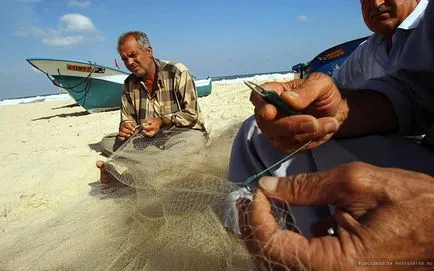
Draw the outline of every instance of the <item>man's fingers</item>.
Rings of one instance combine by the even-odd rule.
[[[120,135],[129,137],[130,136],[134,133],[135,129],[130,129],[123,127],[121,127],[119,131],[119,133]]]
[[[248,218],[247,218],[249,203],[250,205],[250,200],[249,200],[245,198],[242,198],[238,200],[236,204],[238,212],[238,219],[239,223],[240,233],[244,238],[248,238],[249,237],[251,233],[250,228],[248,225]]]
[[[339,129],[339,122],[334,118],[329,117],[317,119],[309,115],[299,115],[297,116],[287,117],[276,120],[272,122],[268,121],[261,117],[256,117],[256,119],[258,126],[264,134],[270,141],[274,147],[278,148],[280,152],[285,153],[290,152],[310,140],[314,142],[307,148],[313,148],[323,143],[328,139]]]
[[[250,98],[251,103],[255,106],[255,115],[265,119],[266,120],[271,120],[275,119],[278,113],[278,112],[275,106],[266,102],[262,97],[255,92],[252,92]]]
[[[277,119],[273,121],[269,121],[261,116],[257,116],[256,119],[258,126],[266,135],[268,137],[292,136],[297,134],[310,133],[316,129],[318,125],[317,120],[313,117],[309,115],[296,115],[298,116],[285,117]],[[306,127],[305,123],[309,124]],[[267,134],[268,131],[271,134]]]
[[[120,124],[120,130],[129,131],[134,131],[135,129],[136,124],[134,122],[130,121],[125,121]]]
[[[331,204],[345,208],[354,208],[353,212],[375,207],[379,198],[385,198],[386,187],[378,186],[375,181],[365,178],[365,176],[376,176],[378,172],[383,170],[374,166],[360,162],[351,162],[336,167],[328,171],[312,173],[304,173],[280,178],[274,177],[264,177],[259,180],[259,187],[265,192],[267,196],[295,205],[318,205]],[[363,202],[359,202],[361,205],[351,207],[353,202],[357,202],[363,193],[369,193],[370,197],[365,195]],[[381,179],[383,175],[379,174],[377,178]]]
[[[254,232],[254,234],[258,239],[262,240],[266,239],[270,239],[279,228],[278,224],[277,224],[275,219],[272,215],[271,210],[271,205],[269,201],[265,195],[260,191],[258,189],[254,196],[253,202],[250,205],[248,209],[248,220],[249,224],[254,226],[261,225],[262,230]]]
[[[238,217],[239,227],[241,236],[249,252],[254,255],[258,254],[260,250],[259,244],[255,238],[253,234],[253,229],[251,225],[250,226],[248,217],[249,213],[249,207],[251,203],[251,201],[247,199],[243,198],[237,201]]]
[[[125,124],[125,128],[129,130],[134,130],[135,128],[135,124],[131,122],[126,122]]]
[[[256,92],[252,91],[250,94],[250,102],[256,107],[263,107],[266,103],[266,101],[258,94]]]
[[[258,246],[260,248],[259,252],[264,254],[264,256],[272,261],[274,260],[277,262],[282,260],[282,254],[286,255],[284,260],[290,261],[283,263],[291,266],[296,266],[300,260],[303,264],[307,264],[308,255],[310,254],[308,250],[308,240],[303,236],[297,233],[287,230],[282,230],[278,225],[275,218],[272,214],[270,202],[262,191],[257,190],[253,200],[249,207],[248,220],[251,227]]]
[[[142,132],[146,137],[152,137],[156,135],[158,131],[154,129],[147,130],[143,129]]]
[[[118,138],[122,140],[129,138],[131,135],[131,133],[126,133],[122,131],[119,131]]]
[[[153,129],[153,127],[152,126],[146,125],[147,126],[143,126],[142,131],[147,132],[154,130]]]
[[[289,81],[285,83],[284,84],[285,91],[288,90],[290,90],[298,87],[306,80],[304,79],[296,79]]]
[[[261,87],[268,91],[273,91],[280,95],[283,92],[289,89],[287,85],[288,84],[277,82],[267,82],[263,84],[262,83]]]
[[[256,118],[259,127],[264,131],[275,130],[273,134],[275,136],[287,136],[296,135],[309,134],[311,138],[320,138],[326,135],[331,133],[335,133],[339,128],[339,123],[336,119],[332,117],[316,118],[310,115],[295,115],[297,116],[284,117],[271,122],[263,118],[259,117]]]
[[[298,174],[293,176],[277,178],[278,177],[264,177],[259,180],[259,186],[270,197],[295,205],[318,205],[331,204],[337,201],[339,195],[334,191],[333,187],[338,183],[334,177],[334,174],[329,172],[323,173],[314,173]]]
[[[330,216],[328,217],[320,220],[315,223],[311,226],[311,230],[314,237],[318,237],[330,235],[334,234],[338,234],[335,232],[337,228],[337,224],[336,220],[334,216]]]
[[[335,267],[339,265],[342,260],[342,239],[348,240],[351,243],[350,237],[344,228],[336,227],[339,236],[323,236],[319,238],[308,239],[302,235],[290,230],[282,229],[279,227],[272,213],[270,202],[266,195],[258,188],[249,207],[248,220],[255,239],[258,248],[257,258],[267,259],[267,261],[263,261],[262,266],[284,266],[301,270],[335,270]],[[331,221],[327,225],[334,225]]]
[[[284,100],[292,107],[296,110],[301,111],[303,110],[311,104],[326,92],[331,90],[334,86],[334,84],[330,77],[321,73],[312,73],[311,75],[295,88],[291,90],[283,92],[281,95],[282,99]]]
[[[273,105],[267,102],[256,92],[252,91],[250,96],[250,100],[255,107],[255,114],[259,115],[263,118],[267,120],[271,120],[275,119],[278,113],[277,108]],[[302,80],[295,80],[297,81],[292,81],[284,83],[270,82],[263,84],[262,87],[267,90],[275,92],[280,95],[282,93],[291,89],[296,86],[301,84]]]

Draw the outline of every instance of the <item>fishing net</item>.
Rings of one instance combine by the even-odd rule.
[[[249,270],[256,267],[278,267],[278,263],[273,263],[252,261],[239,235],[237,201],[241,198],[252,199],[250,188],[241,188],[229,182],[226,177],[231,145],[236,129],[232,128],[207,144],[204,135],[200,132],[187,129],[174,128],[163,131],[153,138],[148,138],[138,133],[134,135],[106,161],[104,168],[121,183],[135,189],[135,199],[134,226],[129,239],[109,268],[116,270],[210,270]],[[281,227],[297,230],[289,208],[284,204],[273,202],[273,213]]]
[[[7,232],[0,232],[0,270],[255,270],[258,264],[250,255],[239,235],[236,201],[241,197],[251,198],[251,192],[227,181],[228,162],[233,140],[239,128],[239,123],[228,124],[226,119],[221,121],[227,124],[212,135],[208,140],[200,133],[177,128],[164,130],[153,138],[145,138],[140,133],[133,136],[105,162],[105,169],[118,180],[102,188],[100,183],[95,183],[90,192],[74,196],[74,200],[59,199],[57,207],[46,211],[46,216],[32,225],[9,224]],[[291,215],[287,208],[276,203],[273,210],[282,227],[292,228]],[[262,266],[271,266],[288,269],[267,259],[261,262]],[[73,164],[64,167],[74,171]],[[87,186],[86,182],[80,179],[78,183]],[[262,252],[258,251],[255,256],[261,256]]]
[[[111,270],[210,270],[248,270],[254,267],[241,239],[224,227],[224,220],[232,219],[228,213],[229,199],[228,194],[240,188],[228,182],[226,178],[231,144],[236,128],[229,129],[223,134],[207,143],[204,135],[200,132],[187,129],[173,128],[163,131],[153,138],[148,138],[138,133],[134,135],[111,156],[104,168],[121,183],[135,189],[135,210],[132,216],[134,225],[130,231],[128,240],[110,266]]]
[[[139,134],[133,136],[105,162],[105,169],[116,177],[117,181],[103,188],[97,182],[89,194],[75,195],[76,199],[64,204],[60,198],[59,205],[54,211],[47,210],[44,219],[36,222],[32,225],[11,225],[6,232],[0,232],[0,270],[183,270],[250,270],[254,267],[241,239],[223,227],[222,219],[225,215],[228,193],[239,188],[229,183],[226,178],[230,150],[233,139],[239,125],[228,128],[217,137],[207,141],[202,133],[189,130],[175,129],[166,130],[152,139],[146,138]]]
[[[23,225],[0,237],[3,245],[0,249],[0,270],[254,270],[260,265],[252,258],[239,234],[237,207],[237,200],[241,197],[251,198],[250,192],[227,181],[228,162],[232,143],[240,124],[230,126],[217,136],[208,140],[199,132],[181,129],[168,129],[151,139],[138,134],[133,136],[105,162],[105,169],[118,180],[102,188],[100,183],[91,196],[83,195],[36,224],[29,229]],[[276,204],[273,211],[283,227],[291,227],[289,211]],[[261,260],[260,267],[287,268],[274,262]],[[255,256],[261,256],[262,252],[258,251]],[[250,238],[255,241],[253,233]]]

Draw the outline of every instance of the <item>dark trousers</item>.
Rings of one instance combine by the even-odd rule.
[[[103,137],[103,138],[100,143],[100,145],[102,153],[109,157],[111,155],[125,142],[120,140],[117,137],[118,133],[113,133]]]

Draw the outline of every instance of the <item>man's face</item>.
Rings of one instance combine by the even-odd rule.
[[[142,49],[137,42],[133,36],[130,36],[120,45],[118,50],[119,54],[123,61],[127,69],[137,76],[141,78],[146,77],[150,70],[153,61],[152,52],[152,48],[150,47],[146,49]]]
[[[370,30],[374,32],[383,36],[390,37],[392,36],[395,30],[408,16],[414,9],[418,5],[419,0],[360,0],[362,9],[363,17],[366,24]]]

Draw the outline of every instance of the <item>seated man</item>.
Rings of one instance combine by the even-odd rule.
[[[369,80],[362,91],[339,91],[328,77],[321,74],[314,74],[291,91],[287,91],[280,96],[289,104],[303,111],[308,107],[311,115],[283,117],[276,115],[274,108],[259,97],[251,97],[257,113],[258,123],[267,137],[275,137],[275,145],[281,149],[290,149],[312,139],[311,149],[319,145],[314,151],[328,145],[327,138],[357,137],[372,134],[386,134],[398,131],[402,135],[421,132],[428,133],[420,145],[396,136],[377,137],[387,146],[378,145],[379,148],[368,148],[363,152],[381,156],[384,149],[391,153],[390,161],[383,164],[399,168],[383,168],[358,162],[338,166],[324,172],[299,174],[285,178],[265,177],[258,182],[261,188],[256,191],[254,201],[250,204],[244,201],[241,205],[241,210],[247,210],[244,206],[249,205],[247,212],[242,211],[241,224],[242,233],[250,252],[258,258],[259,269],[285,266],[299,270],[433,270],[434,232],[430,222],[434,213],[434,64],[434,3],[430,1],[424,18],[409,38],[398,64],[383,77]],[[333,204],[336,208],[336,213],[316,225],[315,238],[309,239],[296,233],[280,228],[272,214],[269,199],[300,205]],[[420,163],[424,164],[428,175],[400,168],[411,168]],[[353,143],[363,143],[363,138],[354,138]],[[402,148],[408,149],[399,157]]]
[[[383,47],[386,58],[389,50],[389,63],[396,63],[399,59],[405,46],[405,42],[393,44],[392,50],[387,45],[387,39],[403,41],[409,36],[409,32],[396,31],[394,27],[407,19],[414,20],[411,25],[416,25],[426,7],[426,1],[416,1],[386,1],[382,3],[378,1],[362,1],[361,4],[366,24],[372,29],[377,29],[383,31],[377,33],[359,48],[355,51],[355,55],[343,64],[335,78],[338,85],[349,85],[363,88],[361,81],[382,76],[386,70],[393,69],[394,65],[387,65],[372,53]],[[405,168],[425,172],[432,168],[424,161],[410,165],[406,165],[405,159],[413,159],[408,156],[404,157],[413,146],[402,137],[395,137],[391,139],[396,143],[402,143],[401,148],[394,150],[390,147],[389,139],[370,137],[359,139],[352,139],[338,142],[332,141],[318,149],[308,152],[299,153],[296,157],[268,170],[268,175],[281,176],[286,176],[302,172],[318,171],[327,170],[337,165],[352,161],[364,161],[383,166],[401,166]],[[252,117],[244,122],[234,142],[231,155],[229,170],[229,178],[232,182],[243,183],[251,176],[266,169],[283,158],[284,154],[294,150],[290,140],[286,146],[279,144],[284,136],[272,135],[265,135],[258,126],[258,114],[256,118]],[[322,212],[318,213],[317,208],[303,207],[293,207],[293,212],[302,232],[310,236],[310,225],[319,218],[328,214]],[[263,85],[279,93],[297,87],[298,80],[281,84],[277,83],[270,83]],[[369,116],[370,107],[374,105],[375,101],[365,97],[364,109]],[[371,131],[367,134],[381,134],[395,132],[393,129],[386,131]],[[381,37],[384,47],[380,46],[375,49],[373,46]],[[316,127],[306,125],[302,127],[307,133]],[[371,116],[381,121],[386,116]],[[374,153],[368,151],[372,149],[384,150]],[[348,78],[354,79],[354,83],[348,83]],[[355,66],[356,73],[352,74],[353,67],[349,65]],[[355,132],[360,127],[351,127]],[[367,66],[358,69],[361,64]],[[378,72],[375,74],[369,72],[373,70]],[[338,82],[340,78],[344,78],[343,82]],[[256,99],[252,94],[252,101]],[[299,144],[308,142],[301,142],[297,139]],[[290,91],[285,92],[296,95]],[[413,155],[418,158],[418,153]]]
[[[198,104],[198,99],[194,81],[188,69],[183,64],[160,60],[153,57],[153,51],[146,34],[142,32],[128,32],[121,35],[118,40],[118,52],[128,70],[133,73],[124,81],[124,88],[121,99],[121,121],[119,127],[119,132],[116,136],[110,135],[104,138],[101,143],[103,153],[110,155],[137,131],[149,138],[155,137],[163,129],[183,128],[183,132],[188,128],[188,137],[191,141],[195,137],[199,137],[198,141],[204,141],[206,133],[202,116]],[[104,165],[103,161],[97,161],[97,167],[101,169],[101,183],[107,183],[109,176],[104,170]]]

